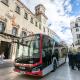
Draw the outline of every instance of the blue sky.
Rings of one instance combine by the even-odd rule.
[[[23,3],[34,13],[35,13],[34,9],[36,5],[41,4],[43,4],[45,6],[46,10],[46,14],[48,18],[48,24],[51,29],[58,34],[60,38],[70,45],[73,41],[71,32],[70,27],[70,21],[74,20],[76,17],[80,15],[80,0],[22,0]]]
[[[80,14],[80,1],[78,0],[71,0],[72,7],[72,11],[70,15],[71,17],[72,15],[76,16]]]

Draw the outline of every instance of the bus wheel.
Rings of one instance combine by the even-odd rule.
[[[53,62],[53,70],[54,72],[57,68],[57,63],[56,58]]]

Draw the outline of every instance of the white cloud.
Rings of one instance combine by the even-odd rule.
[[[72,43],[72,35],[69,29],[66,30],[65,33],[61,32],[61,31],[63,27],[62,26],[70,28],[70,20],[74,18],[75,18],[75,16],[71,16],[70,18],[69,13],[71,13],[72,9],[72,6],[70,2],[72,0],[23,0],[21,1],[25,2],[26,6],[31,9],[32,12],[34,12],[34,7],[39,4],[43,4],[46,8],[46,15],[48,16],[48,20],[50,20],[47,22],[51,22],[52,25],[49,27],[56,32],[61,38],[61,39],[65,40],[68,44]]]

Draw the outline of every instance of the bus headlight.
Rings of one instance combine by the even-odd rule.
[[[40,68],[36,68],[36,67],[32,69],[32,72],[35,72],[40,71]]]

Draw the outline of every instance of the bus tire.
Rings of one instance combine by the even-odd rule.
[[[54,59],[53,64],[53,70],[54,72],[57,68],[57,61],[58,60]]]

